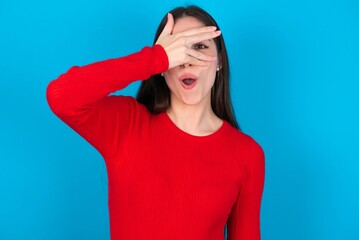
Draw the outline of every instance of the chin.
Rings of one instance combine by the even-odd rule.
[[[196,105],[200,103],[203,99],[199,96],[193,96],[189,97],[182,97],[182,102],[187,105]]]

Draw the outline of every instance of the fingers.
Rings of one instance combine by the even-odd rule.
[[[217,57],[207,55],[201,52],[191,48],[186,48],[186,53],[189,57],[188,61],[186,62],[188,63],[199,66],[207,66],[209,62],[211,62],[217,60]],[[217,37],[221,34],[221,31],[217,30],[219,31],[203,33],[187,37],[187,44],[191,45],[202,41],[205,40]]]
[[[212,32],[202,33],[190,36],[188,36],[186,40],[187,44],[192,45],[192,44],[200,42],[205,40],[212,39],[217,37],[222,33],[220,32],[222,31],[218,30],[214,32]]]
[[[185,61],[185,63],[186,63],[198,66],[208,66],[209,63],[215,61],[216,61],[217,57],[209,56],[202,53],[193,49],[187,49],[186,51],[186,55],[187,57]]]
[[[206,55],[205,56],[205,51],[197,51],[191,47],[192,45],[202,41],[217,37],[222,33],[214,26],[208,26],[200,27],[189,29],[185,31],[173,34],[174,24],[174,19],[172,14],[168,13],[167,16],[167,22],[162,31],[155,44],[158,44],[162,46],[166,52],[169,60],[169,68],[172,68],[182,64],[187,63],[199,66],[207,66],[211,62],[216,60],[218,58]]]
[[[212,32],[216,30],[216,27],[214,26],[207,26],[203,27],[200,27],[194,28],[178,33],[179,36],[190,36],[202,33],[211,32]]]
[[[202,53],[193,49],[188,48],[186,51],[186,54],[191,57],[201,61],[214,61],[218,58],[214,56],[210,56]]]
[[[165,35],[170,35],[172,32],[174,26],[174,22],[173,15],[170,13],[168,13],[167,16],[167,22],[164,28],[159,37],[160,38]]]

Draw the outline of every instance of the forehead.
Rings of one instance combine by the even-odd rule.
[[[205,26],[205,24],[196,18],[190,16],[186,16],[176,20],[172,33],[174,34],[175,33],[181,32],[192,28],[201,27]]]

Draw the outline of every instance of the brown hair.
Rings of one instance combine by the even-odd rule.
[[[214,39],[218,51],[220,70],[217,72],[215,81],[211,91],[211,106],[214,113],[220,118],[227,121],[234,127],[239,130],[241,130],[236,120],[230,96],[229,83],[229,74],[230,76],[228,57],[223,37],[223,33],[220,36]],[[170,106],[170,90],[167,85],[164,78],[159,74],[150,76],[150,78],[142,82],[138,91],[136,98],[139,102],[145,105],[150,112],[156,114],[166,111]],[[215,20],[203,9],[197,6],[192,5],[187,7],[178,7],[170,11],[175,21],[181,17],[190,16],[199,20],[207,26],[216,26],[218,30],[219,27]],[[154,43],[155,44],[158,38],[167,22],[167,14],[162,20],[155,34]]]

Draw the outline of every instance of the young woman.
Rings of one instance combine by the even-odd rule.
[[[264,154],[262,148],[254,139],[240,131],[232,110],[229,91],[229,64],[223,37],[215,20],[201,8],[194,6],[176,8],[164,17],[158,29],[153,46],[146,46],[140,51],[127,56],[100,61],[80,67],[74,66],[49,84],[47,90],[47,100],[52,110],[56,115],[97,149],[103,157],[106,164],[108,176],[108,199],[110,218],[110,231],[112,240],[149,239],[177,239],[216,240],[223,239],[223,232],[227,223],[228,240],[260,240],[260,210],[264,181]],[[136,98],[129,96],[115,96],[110,94],[125,87],[136,80],[143,80]]]

